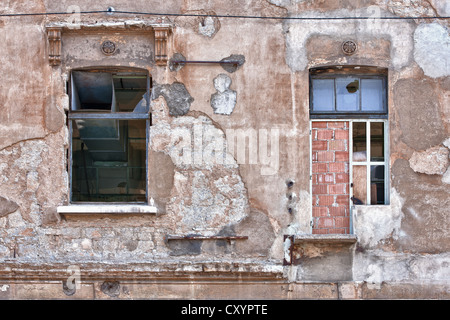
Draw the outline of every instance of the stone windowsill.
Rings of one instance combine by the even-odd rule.
[[[351,244],[357,242],[357,236],[354,234],[302,234],[300,235],[294,235],[294,244],[298,244],[307,242],[312,243],[310,242],[319,243],[340,243],[342,244],[347,243]]]
[[[158,212],[157,208],[154,206],[142,204],[143,205],[123,204],[72,204],[74,205],[60,206],[57,208],[57,212],[62,215],[69,214],[157,214]]]

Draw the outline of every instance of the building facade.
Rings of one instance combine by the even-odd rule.
[[[80,1],[76,3],[37,1],[6,1],[0,8],[0,85],[0,299],[450,299],[450,161],[450,69],[449,4],[441,0],[277,1],[268,0],[192,1]]]

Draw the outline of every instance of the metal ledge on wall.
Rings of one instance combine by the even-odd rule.
[[[142,204],[143,205],[135,204],[81,204],[79,205],[75,204],[73,205],[61,206],[57,207],[57,212],[62,215],[69,214],[155,214],[155,216],[158,212],[157,208],[154,206]]]
[[[332,245],[339,246],[346,245],[351,246],[359,240],[355,234],[297,234],[295,235],[284,235],[284,239],[283,244],[284,252],[283,265],[292,265],[294,262],[294,246],[306,244],[332,246]]]
[[[356,243],[357,241],[357,236],[353,234],[304,234],[300,235],[295,235],[294,238],[294,244],[297,244],[306,242],[310,242],[335,243]]]
[[[248,236],[212,236],[192,235],[167,235],[166,238],[168,240],[244,240],[248,239]]]

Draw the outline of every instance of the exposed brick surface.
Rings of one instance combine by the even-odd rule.
[[[349,213],[350,209],[349,204],[349,152],[348,148],[349,144],[349,123],[344,121],[314,121],[312,124],[312,181],[313,207],[312,211],[313,219],[313,234],[341,234],[349,233]]]

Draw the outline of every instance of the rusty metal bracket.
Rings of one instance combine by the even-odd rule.
[[[202,61],[184,60],[174,60],[170,62],[176,65],[193,64],[231,64],[235,66],[236,67],[238,66],[240,62],[238,61]]]
[[[293,253],[295,236],[293,235],[284,235],[283,242],[283,249],[284,253],[283,264],[284,266],[288,265],[292,265],[293,261]]]
[[[248,239],[248,236],[211,236],[191,235],[167,235],[166,238],[168,240],[244,240]]]

